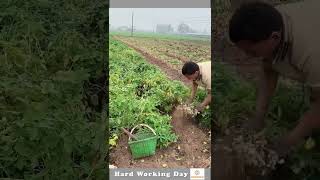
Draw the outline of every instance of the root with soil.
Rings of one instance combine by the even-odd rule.
[[[219,161],[219,166],[223,166],[222,162],[227,167],[229,167],[229,171],[225,171],[218,168],[216,171],[220,171],[213,177],[218,176],[222,179],[232,179],[228,173],[233,173],[238,175],[236,179],[244,179],[242,180],[252,179],[252,177],[266,178],[275,169],[277,164],[283,164],[285,159],[281,159],[275,151],[271,148],[269,143],[262,131],[262,132],[255,134],[246,132],[245,129],[239,128],[231,128],[233,133],[225,137],[221,138],[215,145],[215,157],[218,157]],[[224,163],[221,159],[225,159]]]

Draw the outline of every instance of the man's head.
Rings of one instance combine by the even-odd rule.
[[[244,51],[249,55],[254,57],[258,57],[271,58],[274,52],[277,48],[281,40],[281,33],[283,25],[283,21],[280,12],[272,6],[268,4],[261,2],[253,2],[242,5],[233,15],[230,21],[229,26],[229,36],[231,41],[238,47]]]
[[[186,62],[182,68],[182,74],[186,77],[188,78],[186,79],[192,80],[192,81],[197,79],[199,77],[200,73],[199,66],[195,62],[189,61],[190,62]]]

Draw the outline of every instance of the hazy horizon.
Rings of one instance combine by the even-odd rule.
[[[157,24],[171,24],[175,32],[180,23],[184,23],[188,25],[194,30],[199,32],[203,32],[210,33],[211,29],[211,8],[110,8],[109,15],[109,21],[111,28],[115,28],[123,26],[131,27],[132,17],[133,12],[133,20],[134,28],[138,30],[153,31],[155,30]]]

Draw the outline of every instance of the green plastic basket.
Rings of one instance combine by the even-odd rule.
[[[131,140],[131,137],[129,137],[129,141],[128,141],[132,156],[135,159],[150,156],[154,155],[156,150],[157,142],[158,137],[153,129],[149,126],[145,124],[140,124],[136,126],[131,130],[131,134],[133,134],[134,130],[138,127],[142,127],[143,126],[148,128],[151,132],[152,133],[139,133],[135,134],[138,140]]]

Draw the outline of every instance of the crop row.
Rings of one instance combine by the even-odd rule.
[[[111,137],[116,137],[120,132],[121,127],[130,129],[137,124],[144,123],[149,125],[154,128],[159,137],[159,142],[160,146],[166,146],[171,142],[176,141],[177,137],[172,131],[171,120],[169,114],[173,107],[184,100],[188,94],[189,90],[180,81],[171,81],[156,67],[147,63],[138,53],[116,40],[111,39],[109,45],[109,71],[110,69],[109,80],[109,113],[110,111],[109,122]]]

